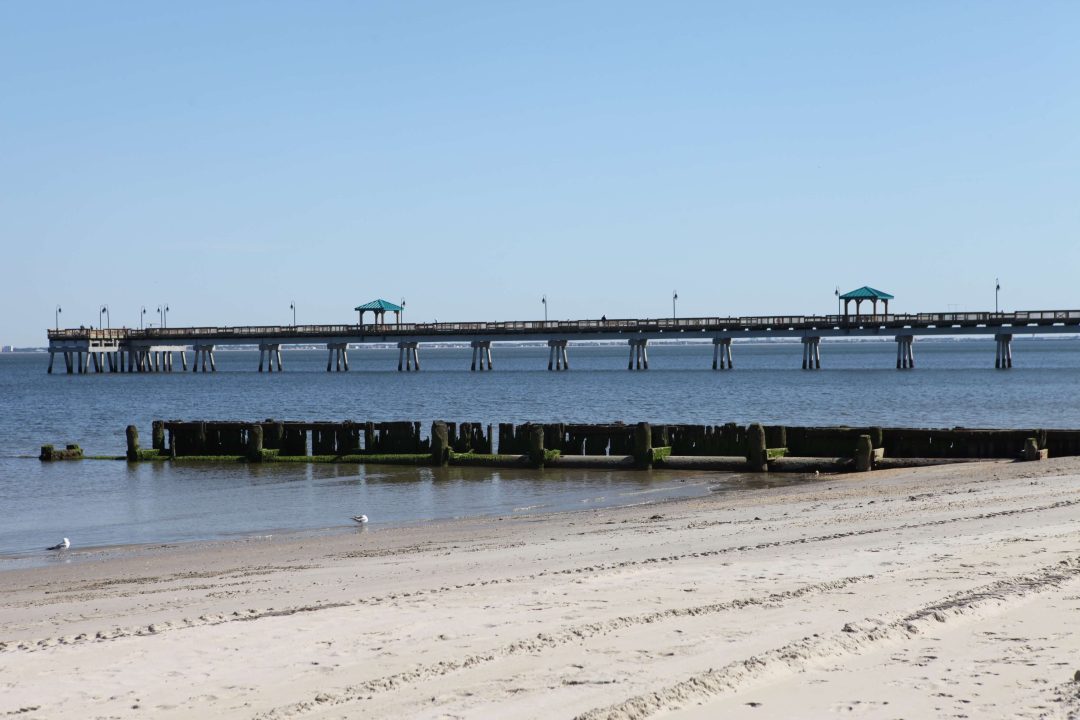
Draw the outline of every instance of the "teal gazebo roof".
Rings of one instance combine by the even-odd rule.
[[[399,312],[403,310],[402,306],[390,302],[383,299],[377,299],[354,308],[355,311],[368,311],[385,312],[383,311]]]
[[[840,296],[840,300],[890,300],[895,299],[893,295],[889,294],[867,286],[856,289]]]

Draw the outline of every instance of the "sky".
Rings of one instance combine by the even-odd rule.
[[[355,322],[354,306],[377,297],[406,302],[405,321],[542,319],[545,294],[552,319],[670,316],[675,290],[678,316],[835,313],[835,293],[868,284],[897,296],[890,309],[901,312],[993,309],[996,277],[1003,310],[1080,308],[1080,6],[1072,2],[562,2],[325,2],[0,2],[0,306],[0,344],[42,345],[59,305],[61,326],[99,325],[104,304],[112,326],[159,322],[157,306],[169,304],[169,326],[289,324],[295,302],[299,324]]]

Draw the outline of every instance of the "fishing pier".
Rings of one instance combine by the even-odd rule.
[[[196,372],[215,372],[215,349],[225,346],[251,346],[259,348],[258,372],[284,371],[281,348],[288,345],[323,345],[328,351],[327,371],[349,371],[349,349],[365,345],[396,345],[398,353],[397,371],[420,371],[423,344],[457,344],[472,350],[472,362],[462,361],[473,371],[491,371],[495,366],[493,348],[500,343],[545,342],[549,349],[547,368],[552,371],[570,370],[569,346],[576,341],[619,341],[629,348],[628,370],[648,370],[650,343],[699,341],[712,347],[712,369],[734,370],[733,341],[788,338],[802,345],[802,368],[809,371],[822,368],[822,340],[854,338],[892,338],[897,346],[896,369],[905,370],[916,368],[915,339],[930,336],[985,336],[996,344],[994,367],[1008,370],[1013,364],[1012,340],[1018,335],[1080,334],[1080,310],[1044,310],[1009,312],[963,312],[896,314],[877,313],[876,303],[872,314],[813,315],[540,321],[409,323],[385,321],[384,315],[376,313],[376,322],[330,325],[161,327],[144,329],[57,329],[48,331],[50,374],[59,355],[68,374],[187,371]]]

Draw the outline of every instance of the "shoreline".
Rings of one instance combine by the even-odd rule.
[[[849,708],[871,718],[955,716],[1036,717],[1079,710],[1074,653],[1080,617],[1080,459],[1066,458],[1035,463],[993,462],[824,477],[812,482],[627,506],[444,521],[366,531],[152,547],[144,554],[6,572],[0,607],[0,713],[36,718],[216,716],[233,718],[458,717],[702,718],[753,712],[755,717],[821,716]]]
[[[712,489],[724,481],[745,480],[745,474],[724,472],[679,479],[678,483],[636,492],[640,495],[652,494],[668,496],[647,500],[552,510],[516,508],[510,513],[483,513],[442,518],[419,519],[396,522],[370,522],[366,525],[344,522],[339,524],[305,528],[262,528],[249,531],[223,532],[207,537],[191,539],[164,539],[146,542],[77,546],[59,553],[38,549],[22,552],[0,553],[0,577],[13,571],[52,567],[61,564],[107,561],[116,558],[147,556],[151,550],[228,546],[232,544],[275,538],[282,540],[353,534],[357,532],[375,533],[390,530],[419,529],[441,524],[477,520],[491,520],[504,521],[548,515],[558,517],[568,513],[588,512],[597,509],[642,507],[705,497],[717,491]],[[815,480],[801,473],[773,473],[771,478],[780,482],[767,483],[774,488]],[[700,493],[682,496],[687,488],[702,488]],[[768,481],[768,477],[750,479],[756,484]],[[738,492],[746,489],[733,487],[719,492]],[[664,472],[690,475],[691,471],[669,471]]]

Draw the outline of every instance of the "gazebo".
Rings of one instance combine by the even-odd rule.
[[[884,314],[888,316],[888,302],[895,296],[867,286],[865,286],[841,295],[840,299],[844,301],[844,317],[848,316],[848,308],[849,302],[854,300],[856,304],[855,318],[860,317],[860,306],[862,301],[871,301],[873,305],[873,315],[877,316],[877,304],[879,300],[884,302]]]
[[[377,299],[354,308],[358,313],[358,323],[362,325],[364,312],[372,311],[374,315],[374,320],[375,324],[385,324],[385,313],[388,311],[394,312],[396,316],[396,322],[400,325],[400,317],[404,307],[382,299]]]

